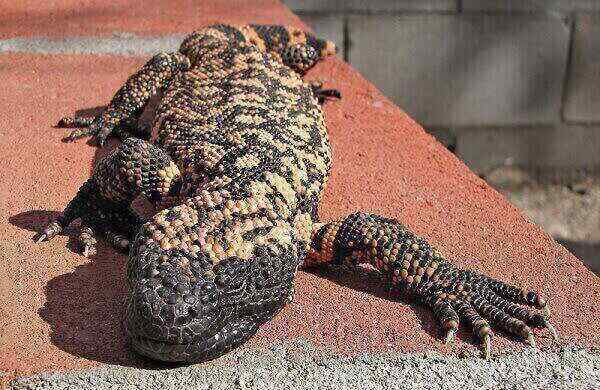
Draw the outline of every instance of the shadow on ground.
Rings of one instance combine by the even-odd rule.
[[[104,363],[143,368],[172,368],[172,365],[159,364],[136,355],[128,348],[122,325],[127,292],[125,281],[125,267],[126,257],[101,241],[97,244],[97,253],[86,259],[82,257],[82,263],[70,272],[51,279],[45,287],[46,302],[38,312],[41,318],[51,326],[51,342],[60,349],[73,355]],[[37,232],[58,216],[60,212],[40,210],[21,213],[10,218],[10,223],[20,228]],[[74,226],[61,234],[69,237],[68,249],[80,254],[77,239],[77,226]]]
[[[71,272],[52,278],[45,287],[46,302],[38,312],[41,318],[51,326],[51,342],[61,350],[86,359],[103,363],[142,368],[173,368],[177,365],[159,363],[143,358],[129,350],[122,323],[127,296],[125,276],[126,257],[101,241],[97,244],[97,253],[86,259],[82,258],[82,264],[75,267]],[[401,300],[412,306],[423,330],[436,339],[442,340],[444,336],[429,309],[407,301],[389,288],[377,273],[367,269],[353,270],[341,268],[308,269],[308,271],[331,282],[388,300]],[[54,211],[36,210],[21,213],[10,218],[10,223],[22,229],[38,232],[61,213]],[[60,234],[69,238],[68,249],[76,253],[80,253],[77,237],[77,224]],[[478,344],[469,331],[463,327],[457,337],[469,343]]]
[[[415,301],[410,297],[403,296],[397,291],[392,289],[390,285],[382,279],[381,275],[377,271],[364,267],[359,267],[355,269],[343,267],[326,267],[324,268],[314,268],[306,269],[306,271],[342,286],[346,287],[375,296],[382,299],[400,302],[409,306],[415,313],[421,329],[433,338],[443,343],[446,335],[436,320],[431,309]],[[466,325],[462,324],[459,328],[455,338],[463,342],[479,347],[481,346],[481,342],[473,336],[471,329]],[[505,332],[501,329],[495,328],[494,332],[502,337],[518,343],[522,343],[523,339],[512,334]]]

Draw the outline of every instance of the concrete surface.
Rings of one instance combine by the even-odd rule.
[[[138,389],[142,388],[211,390],[250,389],[264,390],[289,389],[362,389],[385,390],[402,389],[407,390],[422,389],[463,390],[508,389],[548,390],[597,389],[600,385],[600,357],[599,353],[576,348],[566,348],[553,352],[528,349],[518,354],[505,354],[488,362],[476,357],[462,358],[435,353],[417,354],[363,354],[353,357],[341,357],[333,353],[317,349],[303,340],[285,345],[274,345],[266,349],[248,349],[235,351],[226,357],[202,366],[179,367],[157,371],[153,370],[111,366],[85,371],[76,371],[66,374],[44,374],[14,381],[8,388],[15,390],[54,389]]]
[[[348,27],[352,43],[349,50],[349,62],[414,118],[426,126],[444,126],[513,125],[552,123],[559,121],[564,76],[566,67],[569,31],[560,18],[539,16],[534,18],[520,15],[465,15],[413,15],[391,16],[382,15],[350,17]]]
[[[0,52],[15,53],[66,54],[110,54],[144,56],[150,56],[162,51],[172,51],[177,50],[185,35],[169,35],[158,37],[140,37],[133,34],[125,33],[115,33],[113,37],[102,38],[90,37],[66,38],[48,38],[44,37],[26,38],[13,38],[4,40],[0,40]]]
[[[153,366],[128,351],[121,328],[124,294],[124,257],[101,245],[97,255],[87,260],[74,252],[73,231],[40,246],[30,241],[35,231],[56,216],[91,172],[92,165],[107,152],[82,143],[62,144],[63,131],[52,127],[59,117],[76,111],[95,112],[145,59],[106,55],[56,55],[0,53],[0,74],[4,90],[0,98],[0,158],[6,173],[0,177],[0,296],[7,297],[0,302],[0,367],[4,381],[41,372],[60,372],[106,364],[142,368]],[[340,89],[344,98],[324,107],[334,150],[333,173],[322,204],[321,217],[327,221],[360,209],[400,219],[416,232],[424,236],[458,264],[522,286],[542,290],[551,300],[554,321],[565,345],[597,346],[600,342],[600,279],[475,175],[348,65],[332,58],[310,72],[307,79],[323,79],[327,85]],[[296,282],[296,299],[248,343],[248,348],[259,348],[301,338],[313,345],[343,356],[389,352],[417,353],[428,350],[468,354],[478,353],[469,332],[461,332],[455,349],[442,347],[439,333],[428,310],[410,305],[400,297],[388,291],[374,274],[326,271],[299,273]],[[151,17],[156,3],[149,3],[148,8],[118,4],[113,7],[124,14],[116,19],[120,29],[145,36],[157,33],[132,15],[133,11]],[[82,14],[75,25],[59,26],[48,35],[79,31],[78,36],[109,33],[111,27],[97,25],[105,19],[100,6],[98,13]],[[216,20],[254,21],[255,11],[229,6],[218,7],[195,20],[195,27]],[[281,6],[272,3],[260,13],[271,22],[300,24],[299,20]],[[20,29],[36,33],[52,26],[49,21],[61,17],[54,14],[51,18],[31,19],[22,16]],[[524,350],[523,342],[501,336],[494,339],[494,353]],[[164,15],[190,15],[189,3],[170,4]],[[558,351],[545,332],[537,332],[540,346]],[[181,27],[167,18],[170,23],[157,25],[175,35]],[[586,355],[585,375],[590,379],[594,359]],[[61,10],[73,10],[74,3],[64,2],[53,3]],[[160,381],[162,371],[151,371],[148,380]],[[25,11],[13,8],[10,15],[28,15]]]
[[[600,121],[600,77],[600,15],[580,15],[576,18],[572,51],[572,62],[570,67],[569,78],[567,85],[565,105],[563,114],[566,120],[577,122],[596,122]],[[599,10],[600,2],[597,2]]]

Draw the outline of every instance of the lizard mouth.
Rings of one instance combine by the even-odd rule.
[[[186,343],[176,343],[146,336],[140,325],[127,320],[123,321],[124,330],[127,337],[129,346],[137,353],[153,360],[175,363],[187,363],[198,360],[197,353],[201,346],[202,341],[196,342],[193,339]]]
[[[190,361],[190,355],[188,351],[193,348],[194,344],[190,343],[182,344],[170,343],[153,339],[138,335],[130,334],[129,340],[131,345],[136,352],[151,359],[167,362],[186,362]]]

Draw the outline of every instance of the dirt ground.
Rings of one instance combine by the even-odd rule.
[[[596,172],[577,171],[565,172],[540,172],[513,167],[501,167],[485,175],[485,179],[514,205],[520,209],[535,223],[539,225],[559,242],[587,264],[585,265],[600,276],[600,174]]]

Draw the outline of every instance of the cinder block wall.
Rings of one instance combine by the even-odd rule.
[[[333,40],[341,47],[344,58],[443,142],[450,145],[473,170],[483,173],[504,164],[554,169],[600,168],[600,0],[309,0],[283,0],[321,35]]]

